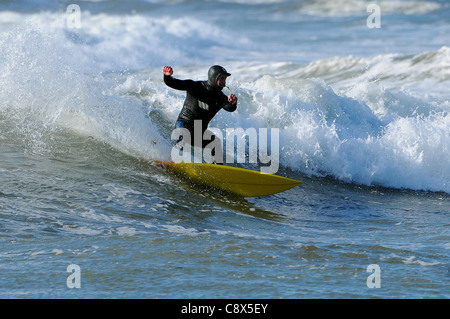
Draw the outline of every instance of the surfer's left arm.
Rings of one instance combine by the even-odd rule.
[[[226,97],[224,94],[224,96],[226,99],[226,101],[224,105],[223,104],[223,109],[224,109],[229,112],[234,112],[237,108],[237,98],[234,94],[230,94],[230,96]]]

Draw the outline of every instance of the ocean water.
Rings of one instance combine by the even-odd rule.
[[[445,0],[378,0],[379,21],[368,8],[373,1],[358,0],[158,1],[1,1],[0,6],[0,298],[449,298],[450,154],[450,3]],[[279,175],[302,180],[302,185],[283,193],[259,198],[240,198],[181,181],[153,164],[150,159],[170,159],[170,134],[184,99],[184,93],[171,90],[162,83],[162,66],[171,65],[177,78],[205,79],[209,66],[221,63],[232,75],[224,92],[236,94],[239,100],[236,113],[220,112],[210,124],[216,128],[279,128]],[[253,164],[243,162],[242,167],[255,168]],[[377,20],[380,28],[369,28]]]

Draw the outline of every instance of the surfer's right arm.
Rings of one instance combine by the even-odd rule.
[[[164,65],[163,70],[164,75],[171,76],[173,73],[173,68],[169,66],[165,66]]]
[[[172,67],[168,66],[164,66],[163,70],[164,76],[164,81],[166,85],[174,89],[188,91],[186,90],[190,90],[193,87],[194,81],[190,80],[180,80],[173,77],[173,71]]]

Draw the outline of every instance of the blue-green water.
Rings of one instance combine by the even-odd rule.
[[[1,296],[5,298],[302,298],[359,298],[374,297],[397,298],[448,298],[448,194],[431,193],[344,184],[328,179],[309,178],[299,173],[289,172],[304,182],[301,186],[281,194],[255,199],[241,199],[202,190],[198,194],[195,186],[180,186],[176,179],[168,178],[161,169],[122,154],[90,140],[77,140],[79,155],[71,153],[45,156],[27,154],[15,147],[2,147],[1,167],[9,167],[10,171],[2,172],[1,217]],[[66,280],[71,273],[66,270],[71,263],[80,266],[81,289],[69,289]],[[366,269],[370,264],[379,264],[381,288],[368,288],[367,279],[372,273]]]

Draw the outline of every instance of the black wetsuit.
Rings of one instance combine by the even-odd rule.
[[[206,130],[209,123],[219,110],[224,109],[227,111],[232,112],[236,110],[238,104],[233,104],[229,102],[227,96],[222,92],[222,88],[217,85],[217,80],[220,75],[230,76],[223,67],[217,66],[212,66],[208,73],[208,81],[179,80],[171,76],[164,75],[164,80],[165,84],[174,89],[187,91],[187,93],[184,105],[178,117],[176,127],[183,127],[189,130],[193,135],[194,124],[194,120],[202,120],[202,133]]]

